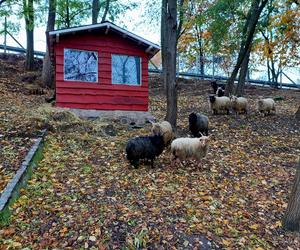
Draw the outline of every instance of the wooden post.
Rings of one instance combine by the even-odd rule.
[[[288,230],[295,231],[300,231],[300,158],[299,160],[297,169],[291,194],[289,200],[288,206],[284,217],[283,220],[283,227]]]

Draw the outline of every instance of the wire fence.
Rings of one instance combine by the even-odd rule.
[[[213,56],[206,57],[202,59],[204,65],[201,71],[201,61],[198,57],[193,63],[186,63],[185,57],[179,55],[177,63],[177,75],[183,77],[205,79],[211,79],[223,81],[227,81],[229,78],[234,66],[228,58]],[[300,89],[300,68],[294,67],[287,68],[279,70],[278,78],[278,82],[269,81],[267,66],[263,65],[255,66],[250,63],[248,72],[246,78],[246,83],[253,84],[262,85],[266,85],[281,88],[287,88]],[[149,68],[149,72],[154,73],[162,73],[161,68],[150,61]]]

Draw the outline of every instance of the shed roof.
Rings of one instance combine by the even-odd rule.
[[[155,55],[160,49],[160,46],[145,39],[114,24],[110,22],[106,21],[105,22],[99,23],[98,24],[86,25],[75,27],[51,31],[50,30],[49,35],[53,37],[54,36],[58,37],[61,35],[63,35],[71,33],[73,34],[77,32],[89,32],[93,30],[104,30],[106,34],[108,32],[113,32],[121,35],[125,38],[131,39],[135,42],[140,46],[146,47],[146,52],[151,55],[151,57]]]

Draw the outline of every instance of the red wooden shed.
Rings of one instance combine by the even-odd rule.
[[[152,57],[159,51],[159,46],[109,22],[102,23],[52,31],[49,33],[55,68],[56,94],[56,106],[61,107],[80,109],[110,110],[148,111],[148,61]]]

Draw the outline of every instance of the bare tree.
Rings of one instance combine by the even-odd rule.
[[[243,35],[239,53],[238,56],[237,62],[233,71],[230,77],[227,82],[226,93],[227,95],[233,93],[234,82],[236,78],[244,59],[249,51],[251,47],[255,30],[261,13],[268,1],[269,0],[253,0],[249,11],[248,12],[246,21],[243,30]]]
[[[294,181],[293,187],[289,201],[287,209],[285,215],[283,219],[283,227],[288,230],[295,231],[300,231],[300,161],[299,161]]]
[[[47,24],[46,37],[46,53],[43,62],[43,66],[42,77],[44,86],[51,87],[49,88],[54,88],[54,69],[52,63],[51,65],[50,52],[50,48],[49,31],[53,31],[55,26],[56,6],[56,0],[49,0],[48,20]]]

